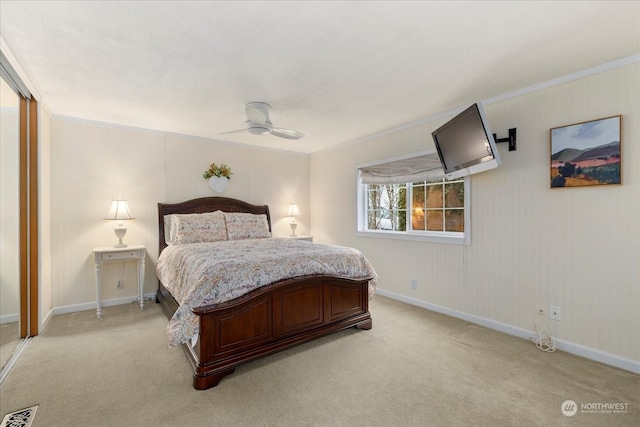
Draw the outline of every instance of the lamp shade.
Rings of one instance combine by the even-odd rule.
[[[287,213],[287,216],[290,217],[294,218],[296,217],[300,217],[300,212],[297,203],[291,203],[289,206]]]
[[[120,221],[125,220],[131,220],[135,219],[131,214],[126,200],[119,200],[113,200],[109,211],[104,218],[106,220],[116,220]]]
[[[297,224],[295,219],[296,217],[300,217],[300,212],[297,203],[296,204],[295,202],[290,204],[287,213],[287,217],[290,217],[291,219],[290,225],[292,233],[289,237],[297,237],[295,233],[296,227],[297,229]]]

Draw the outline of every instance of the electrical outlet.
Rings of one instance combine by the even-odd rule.
[[[417,281],[416,279],[412,279],[411,282],[411,288],[413,289],[417,289]]]
[[[560,321],[561,319],[561,310],[560,306],[550,305],[549,308],[549,317],[551,320],[555,320]]]
[[[118,279],[116,286],[117,289],[123,289],[123,279]]]

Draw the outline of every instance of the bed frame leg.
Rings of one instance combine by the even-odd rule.
[[[217,386],[221,379],[235,372],[235,367],[230,369],[226,370],[219,373],[205,376],[199,376],[194,373],[193,382],[193,387],[198,390],[203,390],[211,388]]]
[[[372,329],[372,319],[369,319],[369,320],[363,323],[361,323],[357,325],[356,326],[357,329],[368,330]]]

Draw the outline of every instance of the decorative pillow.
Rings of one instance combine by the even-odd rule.
[[[221,211],[198,214],[177,214],[165,216],[165,241],[170,245],[207,242],[214,242],[227,240],[227,233],[224,213]]]
[[[257,215],[248,213],[225,213],[224,214],[226,222],[228,240],[254,239],[271,237],[266,214]]]

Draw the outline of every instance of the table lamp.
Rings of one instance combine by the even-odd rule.
[[[127,201],[118,197],[118,200],[113,200],[109,211],[104,218],[106,220],[112,220],[116,221],[114,228],[115,233],[119,240],[119,242],[113,247],[118,248],[124,248],[128,246],[122,242],[122,240],[126,234],[127,228],[123,221],[136,219],[130,213]]]
[[[292,237],[296,237],[295,231],[297,227],[297,224],[295,219],[296,217],[300,217],[300,212],[297,204],[294,202],[289,205],[287,216],[291,218],[291,221],[290,225],[292,232],[293,233],[289,236]]]

